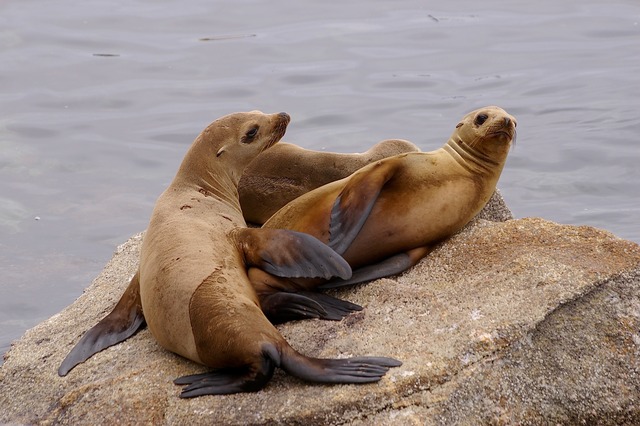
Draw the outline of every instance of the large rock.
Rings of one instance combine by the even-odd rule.
[[[73,305],[27,332],[11,349],[0,372],[0,423],[81,424],[143,423],[156,424],[417,424],[640,424],[640,246],[591,227],[565,226],[535,218],[495,222],[479,219],[442,245],[419,264],[402,275],[333,293],[367,308],[339,322],[301,321],[279,327],[292,346],[311,356],[389,355],[405,361],[402,367],[392,369],[378,384],[325,386],[306,383],[278,371],[267,387],[258,393],[202,397],[189,400],[178,399],[180,388],[171,383],[176,376],[204,371],[202,367],[161,349],[146,329],[120,344],[101,352],[60,379],[56,374],[57,367],[78,338],[112,308],[136,268],[141,236],[135,236],[119,248],[102,273]],[[511,216],[497,196],[480,217],[503,220]]]

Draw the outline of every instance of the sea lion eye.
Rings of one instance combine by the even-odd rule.
[[[244,137],[243,140],[244,143],[250,143],[255,136],[257,135],[259,129],[258,127],[254,127],[248,131],[247,132]]]
[[[475,122],[475,124],[478,126],[482,125],[488,118],[488,115],[486,114],[480,114],[476,117]]]

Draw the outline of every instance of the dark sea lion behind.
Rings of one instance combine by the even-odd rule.
[[[408,140],[390,139],[379,142],[364,153],[339,153],[309,150],[293,144],[282,142],[260,154],[245,170],[239,184],[239,193],[242,210],[246,221],[260,226],[279,209],[294,199],[318,187],[348,176],[357,170],[375,161],[405,152],[419,152],[419,148]]]
[[[327,243],[346,259],[354,270],[352,278],[322,285],[326,288],[362,282],[400,273],[416,263],[433,249],[435,245],[461,229],[485,206],[495,189],[515,135],[516,119],[499,107],[485,107],[467,114],[459,123],[448,141],[442,148],[431,152],[402,154],[381,160],[364,167],[348,177],[316,189],[294,200],[276,212],[262,227],[289,229],[308,233]],[[275,288],[310,289],[318,285],[318,281],[298,280],[274,280],[252,269],[250,276],[258,292],[271,292]]]
[[[260,390],[269,381],[276,366],[293,375],[309,381],[329,383],[365,383],[379,380],[389,368],[400,365],[400,361],[383,357],[366,357],[334,360],[309,358],[294,351],[263,314],[258,297],[245,273],[249,267],[282,277],[350,277],[351,270],[344,260],[324,244],[305,234],[283,230],[247,228],[240,209],[237,188],[242,171],[250,160],[282,138],[290,117],[284,113],[268,115],[253,112],[232,114],[215,121],[198,136],[187,153],[173,181],[158,199],[143,241],[139,270],[115,310],[86,334],[62,363],[58,374],[65,375],[76,365],[103,348],[128,338],[145,320],[154,338],[165,348],[215,370],[208,373],[178,378],[176,384],[189,385],[181,392],[182,397]]]

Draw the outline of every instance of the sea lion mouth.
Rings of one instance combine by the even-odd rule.
[[[271,137],[265,146],[264,150],[265,149],[269,148],[282,139],[286,131],[288,125],[290,121],[290,117],[286,112],[282,112],[278,114],[277,121],[273,128]]]
[[[488,133],[488,136],[495,138],[504,138],[505,142],[511,142],[512,146],[515,146],[516,142],[517,134],[516,130],[513,128],[511,129],[502,129],[494,131],[490,133]]]
[[[511,138],[513,137],[513,133],[509,131],[504,130],[500,130],[493,133],[493,135],[503,135],[509,138]]]
[[[515,135],[515,129],[513,128],[499,128],[501,129],[496,129],[488,133],[489,136],[496,137],[503,136],[509,139],[509,140],[514,139]]]

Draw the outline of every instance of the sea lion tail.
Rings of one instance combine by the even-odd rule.
[[[322,383],[369,383],[379,381],[391,367],[399,367],[403,363],[393,358],[383,357],[359,357],[340,359],[324,359],[308,357],[297,352],[287,344],[281,347],[280,358],[280,367],[290,374],[306,381]]]

